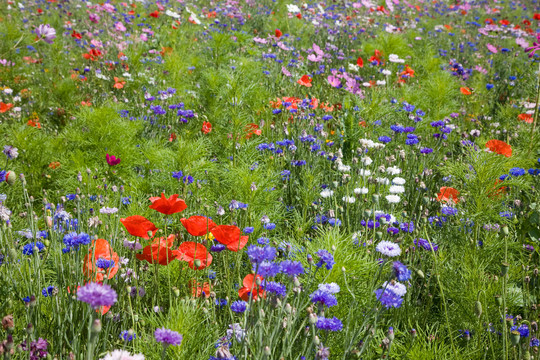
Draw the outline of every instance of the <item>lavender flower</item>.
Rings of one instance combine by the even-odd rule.
[[[375,291],[376,296],[377,298],[381,303],[383,305],[387,308],[396,307],[394,308],[399,308],[404,300],[399,296],[389,289],[388,288],[386,289],[379,289]]]
[[[56,31],[54,28],[47,24],[41,24],[36,28],[35,32],[38,37],[42,39],[46,42],[50,44],[52,44],[54,39],[56,38]]]
[[[17,158],[19,154],[18,153],[18,149],[14,147],[9,145],[5,145],[3,151],[3,152],[7,157],[10,160]]]
[[[406,281],[410,279],[411,275],[411,271],[402,263],[398,261],[394,261],[393,266],[394,273],[396,277],[399,281]]]
[[[304,269],[302,263],[299,261],[284,260],[286,261],[281,262],[280,266],[281,268],[281,272],[287,275],[292,276],[300,275],[304,273]]]
[[[399,245],[389,241],[382,241],[376,246],[376,250],[386,256],[391,257],[395,257],[400,255],[401,254],[401,250],[399,246]]]
[[[179,346],[183,340],[183,336],[177,332],[164,328],[159,328],[155,330],[154,336],[156,341],[161,343],[165,347],[170,345],[175,346]]]
[[[240,301],[236,301],[231,304],[231,309],[232,311],[237,313],[241,313],[245,312],[247,308],[247,304],[245,301],[239,300]]]
[[[343,326],[342,322],[337,318],[335,317],[332,318],[318,317],[316,325],[319,329],[323,330],[332,331],[338,331],[342,330]]]
[[[80,288],[77,292],[77,297],[79,301],[85,302],[89,304],[92,308],[96,309],[102,306],[111,306],[115,304],[117,300],[117,295],[116,291],[106,284],[92,283],[88,283]]]
[[[319,257],[319,261],[314,265],[318,267],[319,268],[321,268],[323,264],[325,265],[326,269],[330,270],[331,269],[335,263],[333,255],[326,250],[318,250],[315,254]]]
[[[310,298],[313,303],[319,303],[328,307],[331,307],[337,305],[337,300],[335,296],[331,294],[321,290],[317,290],[311,294]]]

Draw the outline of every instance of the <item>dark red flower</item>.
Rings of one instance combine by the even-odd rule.
[[[150,263],[157,263],[161,265],[167,265],[175,259],[174,251],[170,249],[174,241],[176,235],[169,235],[166,240],[164,237],[156,238],[152,241],[151,245],[149,245],[143,248],[143,254],[136,254],[136,258],[140,260],[145,260]]]
[[[153,237],[158,229],[153,223],[144,217],[139,215],[135,215],[125,218],[121,218],[120,221],[124,226],[130,235],[140,237],[144,239],[149,239],[150,237],[147,232],[152,231],[151,237]]]
[[[192,216],[189,218],[184,218],[180,219],[182,224],[188,232],[190,234],[193,236],[201,236],[205,235],[210,231],[217,226],[212,220],[204,216]]]
[[[260,285],[263,281],[263,277],[259,275],[248,274],[243,280],[243,287],[239,289],[239,297],[245,301],[249,301],[250,296],[255,301],[260,297],[265,297],[265,292]]]
[[[116,157],[112,155],[106,154],[106,160],[109,166],[113,166],[118,165],[121,161],[121,159]]]
[[[244,248],[248,241],[249,237],[247,236],[241,236],[241,231],[238,227],[231,225],[219,225],[212,229],[211,232],[214,236],[216,240],[222,244],[226,245],[227,249],[236,252]]]
[[[211,264],[213,259],[212,255],[208,252],[205,246],[199,243],[191,242],[185,242],[179,245],[178,250],[174,250],[173,253],[176,258],[181,261],[186,261],[191,269],[198,270],[203,269]],[[197,268],[194,263],[196,259],[200,261],[200,264]]]
[[[110,246],[107,240],[101,239],[97,239],[92,242],[92,246],[89,248],[89,252],[85,257],[83,261],[83,272],[86,277],[92,281],[97,282],[101,282],[106,276],[109,280],[113,278],[119,269],[119,256]],[[96,265],[96,261],[100,259],[108,260],[111,266],[105,269],[99,268]]]
[[[150,200],[152,203],[149,208],[153,209],[163,214],[169,215],[181,212],[187,208],[187,206],[184,200],[178,198],[178,194],[173,195],[167,199],[163,192],[160,197],[151,197]]]

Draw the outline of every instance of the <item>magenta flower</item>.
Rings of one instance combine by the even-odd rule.
[[[106,160],[109,166],[113,166],[118,165],[121,161],[121,159],[116,157],[117,156],[106,154]]]
[[[38,37],[39,38],[50,44],[52,44],[54,39],[56,38],[56,31],[54,28],[47,24],[41,24],[36,28],[35,32]]]
[[[540,34],[538,34],[537,37],[537,42],[533,42],[533,46],[525,48],[525,52],[530,54],[527,56],[530,58],[532,58],[537,50],[540,50]]]

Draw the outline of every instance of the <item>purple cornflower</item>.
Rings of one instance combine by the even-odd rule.
[[[5,145],[3,151],[3,152],[7,157],[10,160],[14,159],[18,157],[18,149],[14,147],[9,145]]]
[[[116,291],[106,284],[92,283],[88,283],[81,287],[77,292],[77,297],[79,301],[85,302],[89,304],[92,308],[96,309],[102,306],[111,306],[116,303],[117,299],[117,295]]]
[[[458,209],[455,208],[450,206],[444,206],[441,208],[441,212],[443,215],[452,216],[456,215],[458,213]]]
[[[524,51],[527,53],[529,53],[527,57],[532,58],[537,50],[540,50],[540,34],[537,34],[537,41],[539,42],[533,42],[533,46],[529,47],[527,47]]]
[[[376,250],[386,256],[391,257],[399,256],[401,254],[401,250],[399,246],[399,245],[389,241],[382,241],[376,246]]]
[[[317,302],[328,307],[331,307],[337,305],[337,300],[335,296],[334,295],[324,291],[320,290],[316,290],[316,291],[311,294],[310,293],[310,298],[313,303],[317,303]]]
[[[41,24],[36,28],[35,32],[38,37],[42,39],[46,42],[50,44],[52,44],[54,39],[56,38],[56,31],[54,28],[47,24]]]
[[[287,291],[286,286],[280,283],[276,282],[264,282],[263,286],[267,293],[271,293],[276,295],[278,296],[285,297]]]
[[[39,359],[46,358],[48,354],[47,350],[48,344],[47,340],[44,339],[40,337],[37,341],[31,341],[29,349],[27,346],[27,341],[21,344],[21,349],[24,351],[29,351],[30,353],[30,358],[31,360],[35,360]]]
[[[183,339],[183,336],[177,332],[164,328],[159,328],[155,330],[154,336],[156,341],[162,343],[163,346],[166,347],[170,345],[175,346],[180,346],[181,343]]]
[[[319,261],[314,265],[318,267],[319,268],[321,268],[323,264],[325,265],[326,269],[330,270],[333,266],[335,263],[333,255],[326,250],[320,249],[322,250],[318,250],[315,254],[319,257]]]
[[[271,277],[275,277],[278,273],[279,274],[281,269],[279,264],[272,262],[268,261],[264,261],[259,264],[258,268],[257,273],[265,278]],[[254,271],[256,266],[254,263]]]
[[[396,307],[394,308],[399,308],[404,300],[399,296],[389,289],[388,288],[386,289],[379,289],[375,291],[376,296],[377,298],[381,303],[383,305],[387,308]]]
[[[433,247],[433,251],[437,251],[439,246],[432,242],[432,244],[431,242],[432,247],[431,249],[430,243],[425,239],[419,238],[417,239],[415,239],[413,243],[417,246],[424,248],[426,250],[431,251],[431,250]]]
[[[247,303],[244,301],[240,300],[232,303],[231,306],[230,305],[232,311],[237,313],[241,313],[245,312],[247,308]]]
[[[398,261],[394,261],[393,266],[394,273],[398,281],[406,281],[410,279],[411,275],[411,271],[402,263]]]
[[[247,252],[250,262],[255,263],[261,263],[264,261],[271,261],[275,258],[276,254],[276,248],[270,246],[260,247],[254,245],[250,245],[247,250]]]
[[[332,318],[318,317],[316,325],[319,329],[323,330],[334,331],[338,331],[342,330],[343,326],[342,322],[337,318],[335,317]]]
[[[299,261],[297,261],[286,260],[280,263],[281,272],[285,274],[290,276],[294,276],[299,275],[304,273],[304,269],[302,263]]]

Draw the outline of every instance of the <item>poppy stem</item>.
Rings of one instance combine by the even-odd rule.
[[[539,66],[539,71],[537,77],[538,77],[537,86],[537,94],[535,104],[535,110],[533,122],[531,129],[530,143],[529,150],[528,149],[527,155],[529,155],[532,149],[533,145],[533,141],[536,128],[538,121],[539,110],[540,92],[540,63]]]

